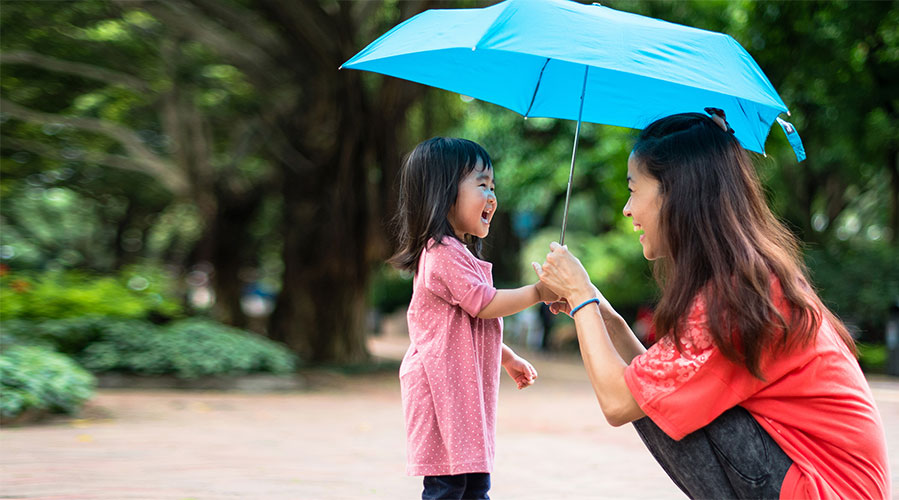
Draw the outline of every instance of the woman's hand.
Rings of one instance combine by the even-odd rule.
[[[538,376],[535,368],[526,360],[517,355],[513,354],[507,361],[502,364],[509,375],[516,383],[519,390],[527,387],[533,384]]]
[[[550,312],[555,315],[560,313],[570,314],[571,308],[570,304],[564,300],[559,301],[549,304]]]
[[[569,304],[577,304],[595,296],[594,289],[587,273],[580,261],[568,251],[567,247],[554,242],[550,246],[551,251],[547,256],[546,261],[542,266],[534,262],[532,264],[541,282],[561,297],[566,299]]]

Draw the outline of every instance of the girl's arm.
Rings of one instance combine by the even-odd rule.
[[[516,289],[503,289],[497,290],[496,294],[492,300],[478,313],[477,317],[484,319],[497,318],[511,315],[519,312],[541,301],[555,301],[558,297],[547,289],[546,287],[538,283],[538,284],[524,286]]]

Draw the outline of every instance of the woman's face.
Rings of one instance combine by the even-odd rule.
[[[644,257],[648,260],[655,260],[664,256],[663,243],[658,224],[662,202],[659,182],[643,170],[637,159],[632,153],[628,160],[627,179],[630,196],[623,210],[624,215],[632,219],[634,231],[643,231],[640,240],[643,250]]]

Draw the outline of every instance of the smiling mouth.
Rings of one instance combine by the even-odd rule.
[[[481,218],[482,222],[489,225],[492,212],[492,210],[484,210],[486,211],[482,211]]]

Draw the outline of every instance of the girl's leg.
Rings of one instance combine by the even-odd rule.
[[[424,488],[422,495],[422,500],[444,500],[449,499],[454,500],[458,500],[462,499],[466,489],[466,474],[460,474],[458,475],[425,476],[423,480]]]
[[[767,433],[746,410],[740,407],[734,407],[703,428],[677,441],[670,438],[654,423],[647,417],[633,422],[638,433],[653,455],[675,484],[691,498],[778,498],[783,479],[792,462]]]
[[[466,488],[462,498],[465,500],[489,500],[488,492],[491,486],[490,473],[468,473],[467,478]]]

